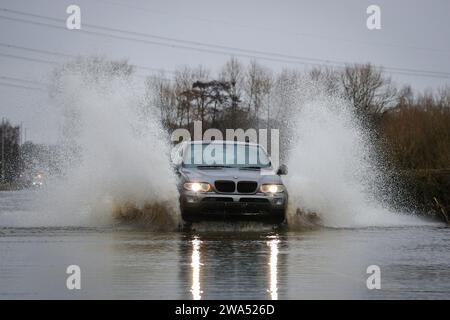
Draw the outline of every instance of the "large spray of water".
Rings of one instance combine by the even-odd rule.
[[[141,222],[154,229],[169,229],[177,227],[179,221],[178,204],[178,194],[174,174],[169,161],[170,145],[159,121],[145,105],[143,89],[140,89],[127,66],[109,62],[102,59],[84,59],[80,59],[66,64],[54,73],[51,93],[56,112],[60,113],[62,121],[60,144],[64,154],[60,165],[65,173],[63,179],[55,179],[40,193],[32,215],[21,215],[12,220],[12,225],[27,226],[96,226],[126,221]]]
[[[109,221],[113,212],[113,217],[128,220],[142,220],[153,227],[160,228],[176,226],[178,222],[176,181],[169,162],[170,146],[157,118],[144,107],[143,94],[126,70],[117,70],[115,66],[105,63],[98,65],[92,71],[92,66],[84,62],[70,65],[57,74],[55,86],[56,92],[55,98],[64,116],[64,144],[68,152],[75,150],[68,158],[71,162],[62,191],[58,196],[63,210],[80,213],[81,208],[91,218]],[[77,160],[71,159],[75,153]]]
[[[319,84],[303,80],[291,94],[295,97],[288,111],[294,115],[289,122],[291,141],[288,156],[289,175],[286,182],[290,191],[290,205],[289,222],[292,227],[305,223],[305,214],[312,213],[314,218],[318,217],[321,224],[332,227],[359,227],[419,224],[423,222],[410,215],[394,212],[386,202],[380,200],[384,188],[388,188],[371,141],[371,135],[357,118],[346,100],[336,94],[329,93]]]

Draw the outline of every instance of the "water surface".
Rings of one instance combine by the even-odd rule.
[[[310,299],[314,298],[333,299],[418,299],[447,299],[450,295],[450,230],[441,224],[410,227],[339,229],[324,229],[298,232],[262,229],[257,227],[226,231],[202,226],[201,231],[179,232],[153,232],[134,227],[31,227],[21,228],[0,226],[0,299],[72,298],[167,299]],[[21,193],[2,193],[0,200],[0,215],[16,210],[21,213],[15,206],[27,206]],[[81,267],[81,290],[67,290],[66,285],[66,267],[74,264]],[[368,290],[366,284],[368,265],[378,265],[381,270],[381,290]]]

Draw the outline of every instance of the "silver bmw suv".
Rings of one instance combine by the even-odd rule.
[[[172,158],[175,169],[179,178],[180,206],[182,217],[185,222],[197,222],[207,220],[250,220],[276,224],[284,223],[287,205],[288,194],[280,175],[287,175],[287,168],[283,165],[275,169],[265,149],[260,145],[253,143],[215,140],[207,142],[201,141],[182,142],[173,149]]]

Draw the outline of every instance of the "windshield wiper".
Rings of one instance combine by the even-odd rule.
[[[263,168],[260,166],[245,166],[243,167],[239,167],[240,170],[259,170]]]

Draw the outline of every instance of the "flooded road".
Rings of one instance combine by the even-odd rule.
[[[409,227],[338,229],[323,229],[303,232],[262,230],[216,231],[164,232],[153,232],[131,227],[62,228],[58,227],[0,227],[0,299],[74,298],[163,299],[309,299],[313,298],[362,299],[417,299],[448,298],[450,294],[450,229],[439,224]],[[69,265],[78,265],[81,270],[81,290],[66,289],[66,270]],[[365,272],[369,265],[378,265],[381,271],[381,289],[369,290],[365,284],[370,275]],[[9,213],[14,207],[3,193],[0,199],[0,216]]]

